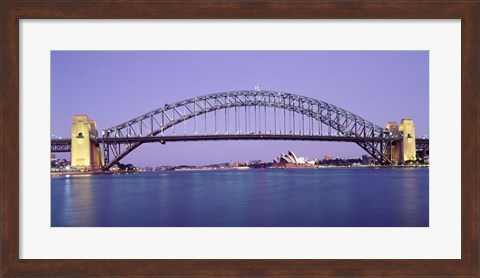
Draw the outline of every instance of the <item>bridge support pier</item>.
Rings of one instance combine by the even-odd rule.
[[[415,134],[415,130],[413,120],[409,119],[402,119],[399,130],[402,137],[401,141],[401,162],[404,163],[407,161],[412,161],[416,160],[416,149]]]
[[[96,123],[93,119],[89,119],[86,115],[74,115],[72,123],[71,152],[71,167],[75,169],[89,171],[99,171],[103,165],[103,160],[99,144],[91,142],[91,139],[97,139],[98,133]]]
[[[416,153],[415,130],[413,120],[409,119],[402,119],[399,126],[397,122],[389,122],[386,126],[386,136],[396,139],[386,146],[384,150],[384,154],[389,157],[393,164],[403,164],[408,161],[412,161],[416,160]]]

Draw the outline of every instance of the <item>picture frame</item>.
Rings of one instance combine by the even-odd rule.
[[[1,226],[2,258],[2,276],[121,276],[331,276],[456,276],[477,277],[479,273],[478,263],[479,245],[479,197],[479,145],[477,128],[479,125],[479,56],[479,19],[480,5],[478,1],[458,1],[454,2],[432,1],[401,2],[395,1],[315,1],[311,2],[263,1],[242,2],[238,1],[174,1],[162,2],[112,1],[24,1],[20,2],[7,0],[2,3],[1,83],[1,148],[0,165],[2,221]],[[19,157],[19,19],[153,19],[173,19],[462,19],[462,99],[461,198],[462,211],[461,222],[461,259],[457,260],[276,260],[214,260],[210,259],[194,260],[79,260],[29,260],[19,259],[19,184],[20,180]]]

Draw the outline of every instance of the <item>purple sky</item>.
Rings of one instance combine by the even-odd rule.
[[[95,119],[100,131],[170,103],[205,94],[234,90],[251,90],[260,82],[263,90],[280,91],[312,97],[341,107],[383,127],[389,121],[399,121],[403,118],[413,118],[417,137],[429,134],[429,109],[428,86],[429,82],[428,51],[51,51],[51,133],[66,138],[70,138],[72,116],[76,114],[85,114]],[[123,159],[121,163],[131,163],[137,166],[186,164],[195,165],[260,159],[270,161],[281,153],[291,150],[300,156],[311,158],[322,158],[328,154],[337,157],[361,157],[365,152],[354,143],[278,141],[213,141],[209,142],[179,142],[165,144],[145,144]]]

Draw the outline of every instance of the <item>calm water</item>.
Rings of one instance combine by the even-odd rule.
[[[342,169],[277,169],[253,170],[185,171],[169,171],[122,175],[111,175],[52,177],[51,192],[51,224],[55,227],[71,226],[78,227],[113,227],[128,226],[145,227],[149,226],[168,227],[354,227],[402,226],[407,227],[429,225],[429,194],[428,169],[384,168],[380,169],[364,168]]]

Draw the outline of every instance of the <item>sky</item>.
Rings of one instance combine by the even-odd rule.
[[[51,51],[51,134],[65,138],[70,138],[72,119],[75,114],[86,114],[95,120],[100,131],[124,122],[169,103],[207,94],[236,90],[253,90],[258,83],[262,90],[286,92],[310,97],[339,106],[382,127],[390,121],[399,121],[404,118],[413,118],[417,138],[429,134],[429,51]],[[124,158],[121,163],[131,163],[136,166],[173,165],[203,165],[233,161],[262,160],[268,162],[289,150],[310,159],[322,158],[326,155],[343,158],[358,158],[367,153],[354,143],[283,141],[218,141],[200,142],[174,142],[163,145],[154,143],[144,144]],[[57,154],[57,157],[69,158],[69,154]]]

